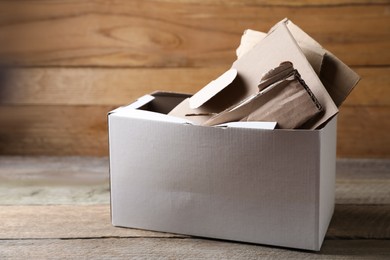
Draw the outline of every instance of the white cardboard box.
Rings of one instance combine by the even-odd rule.
[[[321,130],[274,130],[210,127],[197,126],[186,124],[184,120],[164,115],[188,96],[171,93],[156,93],[145,96],[130,106],[114,110],[108,116],[109,130],[111,204],[112,224],[116,226],[136,228],[214,238],[295,248],[314,250],[320,249],[334,209],[335,169],[336,147],[336,117],[332,118]]]

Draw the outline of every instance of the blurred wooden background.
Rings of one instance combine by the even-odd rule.
[[[98,0],[92,1],[52,0],[0,1],[0,154],[21,155],[108,155],[106,113],[115,107],[129,103],[140,96],[155,90],[166,90],[193,93],[227,69],[235,59],[235,50],[238,46],[242,32],[248,28],[266,31],[274,24],[285,17],[289,18],[361,75],[362,80],[343,106],[339,114],[338,143],[338,157],[390,158],[390,0],[331,0],[309,1],[233,0],[229,1],[211,0],[158,0],[154,1],[132,0]]]

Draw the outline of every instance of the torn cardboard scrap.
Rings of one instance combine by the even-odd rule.
[[[278,23],[266,34],[247,29],[242,37],[240,46],[237,50],[238,59],[233,63],[232,68],[191,97],[181,103],[168,114],[180,117],[199,125],[211,126],[224,123],[242,121],[276,121],[279,128],[294,128],[315,129],[320,127],[338,113],[338,108],[359,80],[359,76],[333,55],[324,49],[314,40],[289,20],[285,19]]]
[[[332,53],[325,49],[317,42],[291,21],[287,19],[284,19],[272,28],[270,31],[274,30],[281,22],[285,24],[310,64],[313,68],[338,108],[343,102],[361,78],[356,73],[336,57]],[[264,39],[264,33],[251,30],[246,30],[242,36],[240,45],[236,52],[238,60]]]
[[[259,85],[259,92],[249,97],[238,104],[229,108],[206,121],[203,125],[210,126],[235,121],[277,121],[279,128],[292,129],[300,127],[310,119],[322,112],[322,107],[300,76],[298,72],[293,68],[293,64],[289,62],[284,62],[281,65],[264,75]]]

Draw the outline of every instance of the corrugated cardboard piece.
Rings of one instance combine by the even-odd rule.
[[[228,122],[243,121],[270,121],[275,120],[279,128],[286,129],[293,129],[301,126],[310,120],[315,119],[318,114],[323,111],[321,106],[316,98],[301,78],[298,72],[294,68],[292,63],[288,62],[284,62],[278,66],[265,74],[259,84],[259,92],[253,95],[233,106],[211,117],[202,125],[210,126]]]
[[[322,106],[324,111],[321,116],[306,123],[303,128],[314,129],[320,126],[338,113],[339,106],[359,80],[358,75],[327,51],[289,20],[285,19],[279,23],[266,35],[253,31],[246,31],[243,36],[241,44],[237,51],[239,56],[231,68],[237,70],[236,82],[235,86],[230,86],[230,90],[235,88],[237,95],[229,95],[230,101],[223,104],[216,97],[218,93],[222,93],[231,82],[213,81],[213,88],[208,85],[192,97],[181,104],[169,114],[182,117],[201,125],[210,122],[210,118],[230,107],[229,102],[235,105],[253,95],[258,91],[257,86],[262,75],[284,61],[292,62],[306,84]],[[190,106],[191,102],[198,106]],[[338,80],[336,84],[334,78]],[[210,108],[211,103],[214,107]]]
[[[337,107],[339,107],[361,78],[356,73],[336,57],[332,53],[325,49],[317,42],[296,25],[288,19],[284,19],[271,30],[283,23],[285,24],[304,54],[307,59],[317,74],[329,93]],[[241,43],[237,50],[237,57],[240,58],[252,49],[253,47],[264,39],[264,33],[251,30],[247,30],[244,34],[241,40]]]

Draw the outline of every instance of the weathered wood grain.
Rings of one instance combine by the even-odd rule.
[[[81,155],[104,156],[108,155],[107,112],[112,110],[115,106],[62,106],[29,105],[25,106],[0,106],[0,121],[2,125],[0,129],[0,154],[21,155]],[[390,141],[388,134],[390,127],[388,118],[390,111],[390,106],[373,106],[353,107],[345,106],[340,110],[338,125],[338,157],[390,158]]]
[[[119,68],[115,69],[89,68],[78,69],[70,68],[51,68],[3,69],[0,73],[3,83],[0,79],[0,104],[5,105],[97,105],[124,105],[143,95],[159,90],[189,93],[194,93],[223,73],[229,66],[224,67],[206,68],[168,68],[162,69],[152,68],[144,69],[140,68],[132,69]],[[362,79],[342,106],[383,105],[390,106],[390,67],[381,67],[377,68],[355,68],[356,72],[361,75]]]
[[[328,239],[390,239],[390,205],[344,205],[336,204],[334,213],[326,235],[327,240]]]
[[[0,205],[32,205],[63,204],[109,204],[109,185],[108,158],[80,157],[64,157],[42,156],[36,157],[14,156],[0,156]],[[344,159],[337,161],[336,167],[337,171],[336,178],[336,203],[360,205],[366,204],[375,205],[385,205],[390,204],[390,160],[358,160]]]
[[[336,204],[357,204],[361,205],[365,204],[376,205],[385,205],[390,204],[390,164],[389,160],[342,160],[338,159],[336,166]]]
[[[388,124],[384,120],[389,103],[390,27],[389,2],[385,0],[289,1],[250,0],[240,1],[155,0],[151,1],[83,1],[79,2],[61,0],[53,2],[38,1],[0,1],[0,64],[6,66],[25,66],[29,69],[0,69],[0,154],[107,155],[107,139],[105,120],[98,114],[119,105],[125,104],[144,94],[158,89],[193,93],[227,69],[235,58],[235,52],[244,29],[249,28],[267,31],[275,22],[287,16],[349,65],[354,65],[363,78],[362,82],[345,103],[346,106],[369,106],[364,108],[348,108],[348,119],[343,110],[340,115],[339,146],[339,157],[389,157]],[[359,116],[370,116],[369,120],[359,122]],[[55,118],[51,123],[44,115]],[[366,138],[373,136],[373,144]]]
[[[53,3],[45,1],[34,1],[34,5],[27,1],[1,1],[0,6],[0,63],[8,65],[37,66],[111,66],[148,67],[207,67],[231,64],[242,33],[247,28],[268,31],[272,25],[287,16],[349,65],[389,65],[390,55],[389,3],[385,2],[378,3],[367,1],[323,1],[319,3],[309,3],[309,1],[300,1],[296,4],[277,2],[246,1],[230,4],[225,1],[127,1],[57,1]]]
[[[105,239],[81,239],[59,240],[52,239],[44,240],[4,240],[0,241],[0,257],[6,258],[35,259],[61,259],[65,258],[70,259],[80,258],[87,259],[120,259],[124,258],[129,259],[247,259],[353,259],[388,259],[390,256],[390,240],[348,240],[344,241],[334,240],[326,240],[320,252],[313,252],[287,249],[272,247],[212,240],[185,238],[128,238],[124,239],[112,238]]]
[[[107,106],[8,106],[6,107],[0,107],[0,121],[2,125],[0,129],[0,154],[33,154],[70,155],[108,155],[107,113],[115,107]]]
[[[24,185],[28,185],[36,183],[49,184],[62,183],[65,185],[72,185],[76,184],[91,185],[105,183],[108,181],[109,161],[108,157],[87,157],[69,156],[65,157],[47,156],[0,156],[0,177],[3,182],[14,183],[25,181]],[[380,163],[375,163],[376,161],[370,165],[370,169],[376,169]],[[352,163],[351,166],[345,167],[347,172],[357,163]]]
[[[118,237],[165,237],[180,236],[171,234],[133,229],[121,228],[115,228],[111,226],[110,215],[110,207],[107,205],[39,205],[31,206],[27,205],[19,206],[0,206],[0,217],[1,223],[0,240],[9,239],[18,239],[79,238]],[[390,206],[344,205],[336,205],[335,211],[330,225],[325,239],[390,239]]]
[[[281,6],[295,6],[299,7],[310,6],[334,6],[336,7],[342,5],[364,5],[381,4],[385,4],[389,2],[386,0],[352,0],[354,1],[348,0],[319,0],[315,1],[305,0],[287,1],[283,0],[231,0],[226,3],[228,5],[256,5]],[[157,0],[160,2],[175,2],[198,3],[200,0]],[[210,4],[217,4],[221,2],[218,0],[208,0],[207,3]]]
[[[375,179],[390,180],[390,161],[385,159],[374,160],[372,159],[339,159],[336,161],[337,179],[338,178],[348,181],[348,179],[358,179],[362,181],[372,180]]]
[[[109,171],[108,158],[86,157],[55,157],[51,156],[29,157],[22,156],[18,157],[8,156],[0,156],[0,205],[9,205],[64,204],[108,204],[110,200],[109,187]]]
[[[11,105],[20,104],[55,105],[59,104],[72,105],[123,105],[131,102],[143,95],[159,90],[188,93],[194,93],[199,90],[209,82],[220,75],[228,68],[218,67],[220,68],[202,68],[128,69],[84,69],[44,68],[14,69],[2,70],[4,81],[0,90],[0,104],[7,104]]]
[[[337,155],[340,157],[353,157],[370,158],[375,157],[390,158],[390,137],[389,139],[390,122],[389,118],[390,112],[390,106],[373,106],[351,107],[344,106],[346,107],[341,107],[338,118],[337,145]]]
[[[363,68],[352,68],[360,75],[361,79],[356,87],[350,94],[347,98],[343,106],[361,106],[365,105],[390,106],[390,67],[367,68],[361,67]]]
[[[110,214],[110,206],[107,204],[103,205],[49,205],[41,206],[37,205],[33,206],[0,206],[0,219],[1,223],[0,236],[0,240],[9,239],[22,239],[35,238],[39,239],[52,238],[87,238],[110,237],[166,237],[179,236],[166,233],[145,231],[134,229],[116,228],[111,225]]]

